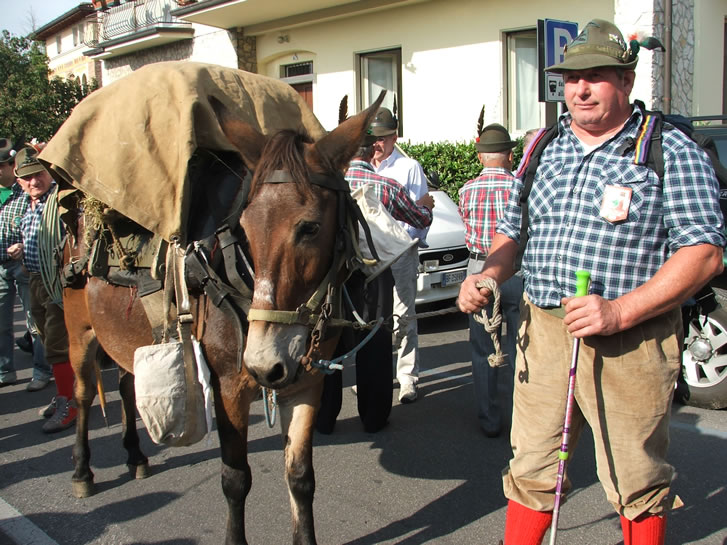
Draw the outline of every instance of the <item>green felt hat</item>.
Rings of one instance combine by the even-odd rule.
[[[15,156],[15,168],[14,173],[16,177],[26,177],[44,170],[44,168],[37,159],[39,152],[33,147],[28,146],[21,149]]]
[[[484,128],[476,140],[475,147],[479,153],[491,153],[509,151],[517,144],[512,140],[509,133],[505,127],[497,123],[493,123]]]
[[[618,28],[613,23],[599,19],[594,19],[588,23],[580,33],[564,50],[564,62],[550,67],[545,71],[559,73],[572,70],[584,70],[599,67],[614,67],[626,70],[631,70],[635,68],[638,61],[637,56],[639,48],[637,43],[637,48],[627,44]]]

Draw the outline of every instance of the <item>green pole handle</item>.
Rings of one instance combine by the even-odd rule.
[[[575,296],[578,297],[588,295],[589,286],[590,280],[590,272],[582,270],[579,270],[575,272],[577,278],[576,283],[576,291]]]

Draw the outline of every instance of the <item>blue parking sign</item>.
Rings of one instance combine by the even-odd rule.
[[[544,24],[545,67],[546,68],[563,62],[563,55],[564,47],[576,38],[578,34],[578,24],[573,22],[545,19]]]

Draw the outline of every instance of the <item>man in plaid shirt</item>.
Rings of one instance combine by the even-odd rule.
[[[432,220],[432,210],[434,206],[434,199],[428,192],[415,203],[406,190],[396,181],[377,174],[370,162],[373,155],[373,145],[369,144],[362,147],[351,162],[345,177],[353,191],[366,184],[371,184],[376,195],[393,218],[406,223],[418,229],[423,229],[429,226]]]
[[[55,185],[51,176],[38,161],[39,150],[29,145],[18,152],[15,159],[15,173],[21,183],[30,197],[30,203],[26,212],[20,221],[20,227],[24,241],[8,248],[8,253],[12,259],[22,260],[30,275],[29,285],[30,289],[31,311],[45,349],[46,359],[52,366],[52,371],[56,384],[57,394],[48,406],[39,410],[39,415],[49,419],[41,426],[44,433],[55,433],[66,429],[74,424],[77,414],[77,409],[73,401],[74,373],[69,360],[68,349],[68,338],[62,307],[54,301],[45,286],[41,273],[41,258],[48,258],[42,255],[39,245],[40,232],[46,227],[43,222],[43,212],[49,198],[55,198],[54,190]]]
[[[528,240],[523,259],[525,294],[518,352],[511,439],[514,456],[503,475],[504,494],[509,499],[504,544],[539,544],[551,523],[559,461],[558,455],[566,404],[573,337],[581,339],[575,389],[575,402],[570,430],[572,449],[586,424],[592,429],[599,479],[620,519],[626,545],[662,545],[665,539],[666,515],[674,502],[671,487],[673,469],[666,460],[672,392],[680,369],[683,338],[680,304],[723,270],[724,224],[718,201],[718,183],[708,156],[689,137],[666,123],[662,136],[664,179],[636,159],[644,118],[641,109],[630,103],[640,42],[633,40],[627,45],[617,27],[608,21],[592,20],[566,49],[563,62],[549,69],[563,74],[568,112],[559,118],[557,135],[543,151],[527,204],[530,218]],[[473,312],[487,304],[490,293],[474,284],[485,276],[501,284],[511,276],[520,234],[519,193],[523,185],[515,184],[482,274],[467,278],[460,289],[459,306],[465,312]],[[591,271],[591,294],[575,298],[575,271],[581,269]],[[571,487],[566,479],[564,493]]]
[[[484,168],[478,177],[465,183],[459,193],[459,211],[465,226],[465,241],[470,253],[467,275],[481,273],[493,238],[497,221],[503,215],[514,178],[511,172],[513,157],[512,149],[515,145],[505,127],[495,123],[484,128],[475,143],[479,159]],[[472,360],[472,373],[478,420],[483,433],[490,438],[499,436],[502,429],[502,416],[497,397],[498,381],[498,367],[489,366],[488,356],[495,351],[491,336],[470,314],[469,319]],[[515,274],[500,287],[500,302],[504,325],[503,348],[511,368],[508,373],[510,377],[515,366],[516,337],[519,318],[519,308],[523,290],[522,276]],[[487,308],[488,315],[492,316],[492,303]]]
[[[392,336],[385,328],[381,328],[359,351],[355,357],[357,406],[365,431],[369,433],[377,432],[386,425],[391,409],[393,389]],[[370,162],[374,152],[373,147],[376,138],[368,135],[351,162],[345,177],[353,191],[367,184],[373,187],[373,191],[393,218],[421,229],[428,227],[432,220],[433,197],[428,193],[415,203],[404,188],[394,180],[376,174]],[[390,270],[385,270],[369,283],[359,270],[345,283],[354,305],[366,322],[391,315],[393,308],[393,277]],[[315,427],[321,433],[328,434],[332,432],[342,404],[342,373],[336,372],[324,378],[324,389]],[[353,349],[362,339],[368,331],[354,332],[347,328],[342,335],[342,344]]]
[[[13,358],[13,318],[16,292],[21,300],[29,328],[34,328],[30,310],[30,295],[28,285],[28,274],[21,263],[12,259],[8,254],[7,249],[23,240],[19,227],[20,220],[28,207],[29,198],[17,182],[13,172],[15,150],[13,144],[9,139],[1,138],[0,143],[0,387],[13,384],[16,380]],[[25,390],[32,392],[40,390],[47,386],[52,375],[51,369],[44,356],[42,344],[38,336],[34,335],[32,339],[33,355],[33,375]]]

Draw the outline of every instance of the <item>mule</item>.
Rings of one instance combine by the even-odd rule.
[[[260,386],[277,390],[284,449],[285,471],[292,514],[293,544],[316,544],[313,513],[314,475],[312,460],[312,434],[323,385],[323,374],[310,363],[332,355],[340,329],[321,327],[320,291],[330,294],[347,277],[346,262],[340,258],[342,223],[351,224],[342,214],[341,199],[348,195],[342,173],[361,142],[384,94],[370,108],[351,118],[317,142],[290,130],[266,137],[218,104],[215,112],[226,137],[238,149],[246,167],[254,172],[246,206],[239,220],[254,270],[254,283],[244,347],[244,365],[239,368],[236,320],[205,293],[189,288],[193,336],[199,340],[210,369],[222,463],[222,489],[228,505],[226,544],[245,544],[245,500],[251,485],[251,473],[247,458],[247,436],[250,404],[258,397]],[[138,479],[148,475],[148,461],[140,449],[135,423],[133,355],[136,348],[154,343],[151,325],[141,302],[128,288],[111,285],[103,279],[84,274],[79,285],[64,288],[63,298],[69,338],[69,354],[76,376],[75,395],[78,411],[72,482],[74,496],[83,497],[93,493],[93,474],[89,464],[88,417],[95,394],[93,362],[99,345],[121,368],[119,392],[122,398],[123,445],[128,453],[127,465]],[[77,232],[66,243],[65,262],[85,252],[83,237]]]

